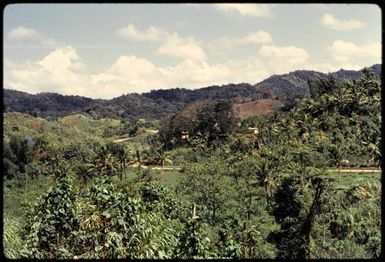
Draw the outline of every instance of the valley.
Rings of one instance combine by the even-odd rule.
[[[364,68],[356,78],[311,78],[310,87],[303,96],[287,98],[285,89],[270,88],[269,92],[243,95],[233,85],[232,89],[214,94],[219,88],[203,90],[160,90],[141,95],[127,95],[108,101],[93,101],[82,98],[66,97],[67,101],[77,100],[85,103],[63,112],[59,105],[67,106],[60,94],[26,95],[5,89],[4,101],[7,109],[3,113],[3,193],[4,255],[9,258],[54,258],[77,259],[123,258],[140,259],[201,259],[320,258],[324,259],[375,258],[380,255],[381,247],[381,119],[380,103],[381,81],[372,68]],[[192,92],[209,99],[192,98]],[[38,101],[42,96],[46,96],[46,102]],[[304,77],[297,72],[297,78]]]

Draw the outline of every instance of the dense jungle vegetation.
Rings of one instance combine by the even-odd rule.
[[[358,78],[344,79],[332,74],[327,78],[315,78],[309,81],[309,94],[290,110],[252,117],[241,120],[236,118],[228,100],[193,101],[176,113],[158,120],[147,122],[121,120],[106,118],[96,120],[84,115],[71,115],[49,120],[17,112],[3,113],[3,228],[4,255],[9,258],[88,259],[111,258],[149,259],[268,258],[378,258],[381,250],[381,173],[344,173],[342,167],[361,168],[379,168],[381,164],[381,81],[370,69],[364,69]],[[182,132],[188,132],[188,137],[181,137]]]

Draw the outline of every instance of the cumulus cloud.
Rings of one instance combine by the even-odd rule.
[[[270,17],[271,15],[270,6],[266,4],[215,4],[214,6],[219,10],[229,14],[234,14],[234,13],[238,14],[242,16],[263,17]]]
[[[209,85],[215,83],[219,80],[221,80],[229,74],[228,70],[225,66],[221,65],[210,65],[204,61],[199,61],[187,59],[181,63],[174,66],[165,67],[160,69],[164,76],[169,79],[173,79],[174,84],[182,86],[187,84],[192,87],[198,87],[202,83]]]
[[[273,41],[272,37],[268,32],[261,30],[258,31],[249,33],[247,35],[239,37],[232,37],[224,36],[226,37],[221,37],[213,41],[210,45],[211,48],[216,48],[220,47],[225,48],[230,48],[242,45],[251,44],[268,44],[272,42]]]
[[[57,92],[69,95],[80,95],[95,98],[113,98],[123,94],[136,92],[140,93],[149,91],[153,89],[164,89],[177,87],[194,88],[215,85],[246,82],[252,84],[259,82],[273,74],[287,73],[299,69],[306,69],[319,70],[325,72],[335,71],[341,68],[350,69],[359,69],[363,67],[349,61],[332,61],[325,63],[309,63],[309,56],[307,51],[299,47],[290,46],[262,45],[258,52],[248,60],[244,59],[230,61],[223,63],[211,63],[207,61],[187,58],[174,65],[164,66],[158,66],[146,59],[129,54],[120,56],[106,70],[99,72],[91,72],[78,53],[76,49],[70,46],[58,48],[36,61],[16,62],[8,59],[4,59],[4,87],[32,93],[47,92]],[[360,52],[353,48],[356,51],[345,54],[354,57],[366,55],[368,51]]]
[[[378,42],[370,42],[362,45],[356,44],[352,42],[347,42],[340,40],[335,40],[330,46],[326,47],[327,53],[324,61],[309,63],[304,64],[301,68],[305,69],[318,71],[327,73],[337,71],[341,69],[350,70],[359,70],[366,66],[376,63],[381,63],[381,44]]]
[[[85,69],[86,67],[82,62],[76,50],[70,46],[65,47],[57,49],[52,52],[41,60],[36,63],[41,66],[46,70],[50,72],[56,73],[56,72],[60,73],[70,71],[76,71]]]
[[[40,92],[57,92],[65,94],[72,94],[75,89],[76,93],[87,94],[88,90],[88,84],[89,80],[87,75],[82,73],[86,68],[74,48],[68,46],[68,47],[56,49],[41,60],[33,62],[29,61],[20,64],[7,60],[5,65],[4,80],[4,87],[33,93]]]
[[[186,38],[182,38],[175,34],[168,37],[166,41],[163,44],[157,51],[158,54],[167,55],[173,57],[186,59],[203,60],[206,58],[206,54],[194,38],[190,37]]]
[[[142,31],[138,30],[132,25],[127,25],[129,26],[117,30],[117,34],[124,38],[142,41],[161,41],[161,46],[157,50],[157,54],[165,55],[178,58],[187,59],[203,60],[206,58],[206,54],[200,46],[198,42],[192,37],[182,37],[177,34],[179,33],[171,33],[164,30],[160,28],[155,27],[151,27],[146,30]]]
[[[362,45],[358,45],[352,42],[347,42],[340,40],[335,40],[331,46],[327,47],[327,49],[333,59],[340,62],[348,62],[352,60],[356,60],[360,59],[369,58],[375,59],[377,62],[381,62],[381,43],[377,42],[364,44]]]
[[[308,52],[304,49],[299,47],[291,46],[283,46],[267,45],[263,45],[260,49],[258,53],[259,57],[264,60],[271,69],[277,73],[285,72],[300,68],[306,63],[309,57]]]
[[[242,60],[230,61],[226,63],[211,64],[205,61],[192,59],[185,59],[176,65],[160,67],[155,65],[149,60],[131,55],[122,55],[103,72],[91,73],[77,52],[73,47],[68,47],[56,49],[38,61],[30,61],[22,63],[15,62],[8,59],[5,60],[4,87],[32,93],[49,92],[57,92],[69,95],[79,95],[96,98],[112,98],[127,93],[136,92],[140,93],[156,89],[161,89],[177,87],[196,88],[217,84],[238,83],[243,82],[256,83],[267,77],[269,72],[259,65],[253,62]]]
[[[261,30],[256,32],[250,33],[247,35],[243,37],[239,40],[241,44],[252,43],[264,43],[264,44],[273,42],[272,41],[272,38],[270,34],[267,32]]]
[[[125,93],[129,93],[136,92],[140,93],[158,88],[165,88],[163,77],[158,69],[154,64],[147,60],[142,58],[139,58],[133,55],[123,55],[118,58],[109,68],[107,71],[91,75],[91,85],[95,93],[95,95],[99,97],[110,98],[119,96]]]
[[[364,27],[364,23],[358,20],[353,19],[345,20],[340,20],[336,18],[331,14],[325,14],[322,18],[320,23],[326,27],[339,31],[350,31],[356,29],[358,29]]]
[[[132,66],[140,69],[140,74],[133,76],[122,75],[128,81],[125,86],[132,86],[134,79],[142,84],[140,87],[140,92],[144,92],[153,89],[164,89],[176,87],[197,88],[212,85],[218,85],[232,83],[239,83],[244,82],[255,83],[265,78],[268,73],[263,69],[256,68],[255,64],[244,60],[230,61],[223,64],[219,63],[215,64],[211,64],[205,61],[201,61],[190,59],[186,59],[181,62],[173,66],[157,67],[153,65],[146,70],[136,64]],[[122,71],[127,71],[129,67],[121,65]],[[147,61],[146,64],[151,62]]]
[[[23,47],[52,47],[63,46],[64,44],[44,36],[35,30],[34,29],[21,26],[19,26],[10,30],[7,35],[5,45],[7,48],[18,47],[22,46]]]
[[[33,29],[20,26],[17,27],[12,29],[11,30],[6,37],[11,40],[18,40],[29,39],[38,38],[40,37],[38,33],[38,32]]]
[[[151,26],[151,27],[144,31],[141,31],[137,29],[134,25],[131,24],[126,27],[121,28],[117,30],[117,34],[122,37],[128,39],[130,39],[142,41],[158,41],[163,39],[169,35],[166,31],[156,27]]]

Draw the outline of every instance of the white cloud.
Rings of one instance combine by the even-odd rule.
[[[200,60],[204,60],[207,56],[195,39],[191,37],[186,38],[182,38],[175,34],[168,37],[164,43],[157,51],[158,54],[167,55],[173,57],[187,59]]]
[[[230,48],[241,45],[252,44],[268,44],[272,42],[273,40],[271,36],[268,32],[261,30],[258,31],[249,33],[247,35],[239,37],[232,37],[224,36],[226,37],[221,37],[213,41],[209,44],[210,48],[214,49],[219,47],[226,48]]]
[[[173,80],[175,85],[181,86],[188,85],[192,87],[198,87],[201,83],[210,84],[224,78],[229,73],[227,69],[222,65],[210,65],[204,61],[199,61],[187,59],[181,63],[175,66],[171,66],[160,69],[163,74],[168,78]]]
[[[88,84],[89,80],[87,75],[82,72],[87,68],[82,62],[75,49],[71,47],[67,47],[65,48],[58,48],[39,61],[34,62],[28,61],[27,62],[18,64],[10,61],[6,64],[4,73],[5,87],[33,93],[40,92],[57,92],[65,94],[73,94],[75,89],[77,94],[81,94],[84,95],[89,94]]]
[[[119,96],[125,93],[139,92],[139,93],[151,90],[149,89],[165,88],[163,77],[157,67],[148,60],[131,55],[125,55],[119,57],[106,72],[91,75],[91,83],[96,96],[110,98]]]
[[[329,61],[325,63],[319,63],[309,64],[309,52],[299,47],[287,46],[263,45],[254,57],[249,57],[249,60],[235,60],[224,63],[210,63],[204,60],[195,59],[185,59],[176,65],[164,66],[158,66],[146,59],[130,55],[122,55],[104,71],[91,73],[76,50],[69,46],[56,49],[37,61],[29,61],[21,63],[4,59],[4,87],[32,93],[45,92],[57,92],[69,95],[80,95],[95,98],[113,98],[123,94],[136,92],[140,93],[149,91],[153,89],[164,89],[177,87],[194,88],[216,85],[245,82],[255,84],[273,74],[287,73],[299,69],[306,69],[319,70],[325,72],[335,71],[341,68],[358,70],[363,67],[349,61]]]
[[[11,40],[18,40],[29,39],[38,38],[40,37],[38,33],[38,32],[33,29],[28,28],[20,26],[17,27],[12,29],[11,30],[6,37]]]
[[[215,4],[214,6],[219,10],[223,11],[229,14],[237,13],[238,14],[243,16],[264,17],[270,17],[271,15],[270,6],[266,4]]]
[[[54,47],[65,46],[64,44],[59,42],[55,40],[44,36],[35,30],[31,28],[27,28],[22,26],[18,26],[10,30],[6,38],[7,41],[4,42],[4,46],[7,48],[15,48],[21,47],[25,48],[34,47],[47,47],[51,48]]]
[[[186,59],[203,60],[206,58],[206,54],[200,46],[198,42],[192,37],[181,37],[176,33],[171,33],[164,30],[160,28],[155,27],[151,27],[144,31],[140,31],[132,25],[128,25],[127,27],[117,30],[118,35],[125,38],[137,40],[142,41],[157,41],[161,42],[161,46],[157,49],[157,53],[163,55],[179,58]]]
[[[110,68],[108,71],[109,73],[117,75],[125,75],[131,78],[131,77],[134,78],[144,73],[150,74],[153,73],[156,68],[152,63],[145,59],[138,58],[135,56],[120,56],[117,60]],[[130,70],[129,71],[124,68],[130,68]]]
[[[251,43],[264,43],[262,44],[270,43],[272,42],[272,38],[270,34],[267,32],[261,30],[256,32],[250,33],[244,37],[240,39],[240,41],[242,44]]]
[[[142,32],[137,29],[136,29],[134,25],[131,24],[126,27],[122,28],[121,28],[117,30],[117,34],[124,38],[142,41],[158,41],[163,39],[169,35],[169,33],[159,28],[153,26]]]
[[[381,43],[377,42],[373,43],[369,43],[362,45],[358,45],[352,42],[347,42],[340,40],[335,40],[331,46],[327,47],[327,49],[334,60],[341,62],[348,62],[352,60],[364,59],[371,58],[375,60],[380,63],[381,59]]]
[[[80,70],[85,69],[85,65],[82,62],[76,50],[70,46],[66,46],[68,47],[56,49],[43,59],[36,64],[40,65],[45,69],[51,72],[64,72],[73,70],[76,71]]]
[[[304,64],[301,68],[305,69],[318,71],[327,73],[337,71],[341,69],[350,70],[359,70],[366,66],[369,66],[376,63],[381,63],[381,44],[378,42],[370,42],[365,44],[359,45],[352,42],[347,42],[340,40],[335,40],[330,46],[326,48],[327,53],[323,61],[312,63],[308,63]]]
[[[329,28],[339,31],[350,31],[356,29],[358,29],[364,27],[364,23],[358,20],[353,19],[345,20],[340,20],[336,19],[333,15],[329,14],[325,14],[322,18],[321,20],[321,24]]]
[[[121,56],[105,71],[91,74],[74,48],[70,47],[56,49],[40,60],[20,63],[5,59],[4,87],[32,93],[47,92],[57,92],[69,95],[79,95],[96,98],[113,98],[126,93],[150,91],[152,89],[161,89],[177,87],[196,88],[211,85],[246,82],[255,83],[267,77],[269,72],[259,65],[249,61],[242,60],[232,61],[222,64],[210,64],[205,61],[200,61],[193,59],[185,59],[181,63],[171,66],[160,67],[145,59],[130,55]]]
[[[164,67],[159,69],[164,75],[166,79],[173,80],[169,83],[167,88],[180,86],[179,87],[197,88],[212,85],[219,85],[231,83],[243,83],[241,82],[256,83],[262,80],[269,75],[266,70],[256,67],[256,64],[245,60],[241,60],[229,61],[223,64],[210,64],[204,61],[184,60],[183,62],[175,66]]]
[[[282,47],[271,45],[263,45],[258,53],[262,56],[274,59],[279,59],[283,61],[281,62],[287,62],[288,60],[297,64],[301,64],[308,58],[308,54],[307,51],[301,48],[296,47],[292,46],[286,46]]]
[[[258,56],[265,61],[265,63],[269,66],[271,71],[275,73],[282,73],[298,69],[308,61],[309,55],[305,49],[293,46],[283,46],[267,45],[263,45],[258,52]]]

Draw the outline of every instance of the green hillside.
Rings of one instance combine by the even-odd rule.
[[[382,159],[381,146],[381,81],[373,71],[365,69],[354,80],[336,76],[312,80],[308,94],[293,107],[274,112],[274,108],[282,107],[281,100],[267,98],[240,104],[241,119],[236,113],[233,102],[225,99],[199,100],[191,102],[158,121],[146,119],[119,120],[109,117],[96,119],[86,114],[75,114],[47,119],[14,112],[3,113],[4,124],[3,145],[3,195],[4,253],[7,258],[72,259],[302,259],[379,259],[382,248],[381,221],[381,196],[382,192],[381,171]],[[306,77],[297,72],[297,78]]]

